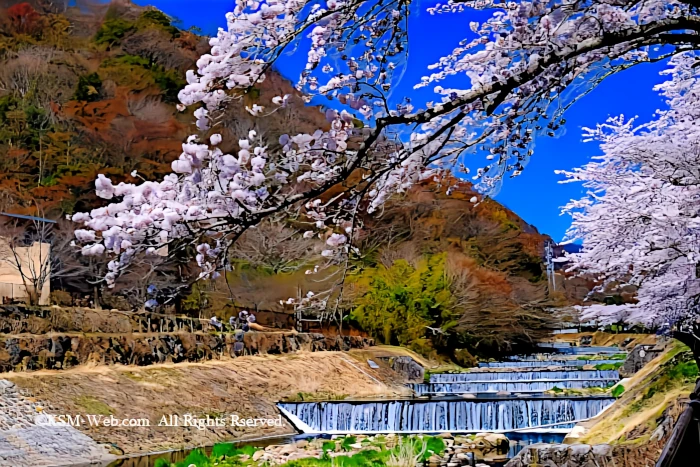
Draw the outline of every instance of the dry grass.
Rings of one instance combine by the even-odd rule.
[[[305,397],[333,394],[351,397],[390,396],[401,394],[402,388],[384,384],[384,376],[365,367],[362,372],[348,362],[347,354],[340,352],[301,352],[297,354],[248,356],[232,360],[197,363],[168,364],[139,367],[116,366],[80,367],[63,371],[41,371],[1,375],[30,391],[55,414],[87,414],[84,401],[89,400],[92,406],[108,406],[117,418],[147,418],[152,422],[149,428],[110,427],[82,428],[98,442],[114,442],[127,453],[146,452],[196,445],[202,445],[237,438],[293,433],[293,428],[287,424],[282,427],[227,427],[199,430],[192,428],[156,426],[163,415],[191,413],[200,417],[236,414],[241,417],[273,418],[278,416],[276,401],[303,393]]]
[[[591,336],[592,340],[591,345],[596,346],[606,346],[621,345],[626,339],[631,338],[633,339],[628,347],[632,348],[637,345],[653,345],[657,343],[657,336],[652,334],[644,334],[622,333],[615,334],[604,332],[582,332],[584,333],[562,334],[556,335],[554,340],[558,342],[571,342],[578,343],[583,336]]]
[[[625,384],[625,392],[609,409],[592,420],[583,424],[586,429],[586,433],[575,441],[588,444],[613,443],[630,438],[633,431],[640,432],[641,427],[647,426],[654,428],[657,419],[666,408],[675,404],[686,397],[693,390],[693,384],[680,385],[665,392],[659,392],[650,397],[643,399],[648,389],[654,382],[656,377],[664,371],[663,365],[683,350],[683,346],[674,343],[632,377]]]
[[[359,360],[363,360],[384,357],[409,356],[411,357],[422,366],[427,369],[434,370],[438,368],[450,368],[455,369],[459,368],[457,365],[444,363],[444,361],[432,360],[403,347],[387,345],[378,345],[365,349],[352,349],[349,354]]]

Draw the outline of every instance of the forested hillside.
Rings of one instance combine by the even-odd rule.
[[[193,33],[177,29],[163,13],[120,2],[102,5],[90,2],[78,7],[64,8],[56,2],[37,1],[13,4],[0,15],[0,57],[3,66],[0,72],[0,147],[5,156],[0,162],[0,190],[4,204],[18,211],[35,212],[38,207],[50,216],[94,207],[93,182],[98,172],[108,174],[118,180],[135,181],[131,174],[135,169],[144,179],[159,178],[171,171],[170,164],[180,153],[183,140],[194,131],[190,116],[176,111],[177,94],[185,82],[185,73],[208,46],[207,40]],[[288,129],[303,128],[306,119],[321,121],[323,116],[312,111],[301,114],[292,108],[265,121],[272,126],[280,125]],[[217,130],[224,135],[232,131],[237,134],[253,125],[242,106],[230,112]],[[261,97],[293,93],[293,87],[273,74],[262,89],[253,90]]]
[[[423,353],[442,352],[466,363],[470,354],[459,349],[513,348],[537,338],[550,319],[547,307],[564,303],[564,299],[547,291],[542,260],[545,236],[501,205],[487,198],[474,206],[470,184],[459,184],[449,197],[436,182],[427,182],[390,201],[379,215],[365,219],[359,253],[344,270],[313,272],[323,240],[301,238],[298,225],[279,225],[269,221],[245,234],[232,254],[233,270],[217,283],[199,283],[180,289],[176,302],[179,311],[203,315],[217,313],[223,319],[234,310],[232,303],[264,309],[290,310],[281,302],[300,293],[328,293],[328,318],[355,325],[386,343],[407,345]],[[0,38],[0,210],[55,218],[101,205],[93,192],[93,181],[100,172],[120,181],[160,178],[169,173],[186,137],[195,132],[191,117],[176,108],[178,90],[185,84],[185,73],[209,44],[195,32],[179,30],[164,13],[118,1],[107,5],[87,3],[68,8],[40,0],[10,5],[1,16]],[[215,129],[230,143],[252,128],[274,141],[283,132],[292,134],[325,125],[319,108],[306,106],[290,84],[273,71],[261,87],[250,91],[259,102],[289,93],[290,105],[264,120],[253,121],[244,109],[250,95],[226,112]],[[147,265],[122,278],[114,291],[95,293],[95,300],[108,307],[141,307],[146,298],[145,287],[151,283],[164,287],[191,282],[188,262],[163,264],[157,272]],[[80,276],[61,280],[58,274],[53,289],[92,294],[85,277],[98,278],[100,271],[86,265]],[[68,261],[74,252],[56,249]],[[236,149],[222,146],[224,152]]]

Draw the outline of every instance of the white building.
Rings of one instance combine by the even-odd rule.
[[[50,300],[50,275],[51,271],[50,244],[46,242],[34,241],[27,245],[11,245],[10,239],[0,233],[0,301],[13,300],[21,300],[28,301],[37,284],[41,289],[38,299],[38,305],[48,305]],[[2,217],[39,222],[55,223],[50,220],[5,213],[0,213]]]

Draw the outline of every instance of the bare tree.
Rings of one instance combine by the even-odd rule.
[[[459,315],[455,331],[471,336],[473,347],[487,347],[503,350],[510,350],[519,345],[532,343],[540,339],[548,332],[553,318],[544,309],[544,302],[533,304],[538,294],[532,290],[528,296],[533,302],[519,303],[520,293],[515,291],[513,285],[503,272],[493,271],[478,267],[471,258],[456,254],[449,257],[447,264],[447,273],[451,283],[451,289]]]
[[[385,248],[382,249],[379,254],[379,262],[387,268],[389,268],[395,263],[394,262],[401,259],[405,260],[414,267],[420,259],[421,255],[415,242],[408,241],[398,243],[396,246],[390,244]]]
[[[295,230],[273,221],[265,221],[258,226],[247,231],[236,243],[232,250],[232,257],[248,262],[251,266],[267,268],[274,273],[288,273],[296,271],[308,264],[312,257],[317,254],[316,247],[317,241],[303,237]]]
[[[19,276],[25,289],[29,303],[33,305],[47,304],[51,279],[84,277],[87,271],[86,266],[78,260],[78,253],[72,243],[72,230],[66,221],[58,222],[38,217],[16,217],[12,215],[2,215],[4,221],[0,226],[0,262],[16,272]]]

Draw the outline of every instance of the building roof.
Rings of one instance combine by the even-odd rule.
[[[57,223],[55,222],[57,221],[48,219],[31,216],[18,214],[8,213],[4,212],[0,212],[0,215],[10,217],[22,219],[42,222],[49,223]]]

